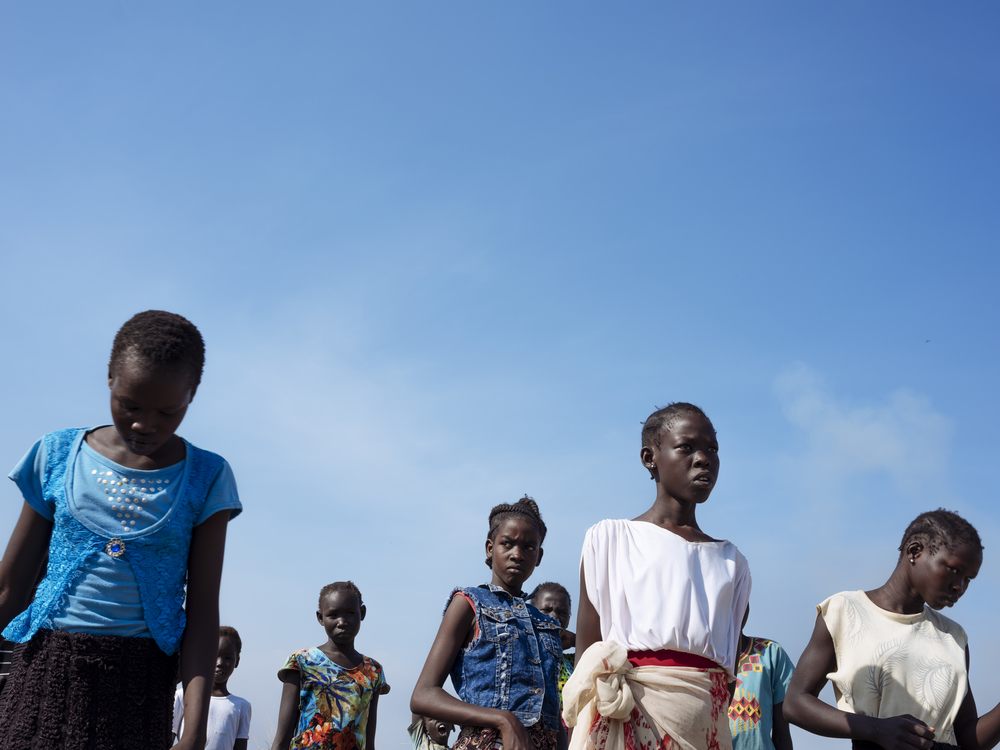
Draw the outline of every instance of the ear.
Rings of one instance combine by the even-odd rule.
[[[191,390],[189,398],[189,405],[193,400],[198,389],[198,385],[196,385],[191,388]]]
[[[487,559],[492,559],[492,552],[494,547],[494,543],[492,539],[487,538],[485,545],[485,551]]]
[[[321,611],[317,609],[316,614],[316,618],[318,622],[322,625],[323,620]]]
[[[655,473],[656,469],[655,464],[655,454],[653,448],[650,446],[643,446],[640,450],[640,459],[645,469],[650,472],[650,478],[655,480]]]
[[[914,540],[905,546],[904,555],[907,561],[918,558],[924,550],[922,543],[916,540]]]
[[[360,613],[360,620],[362,621],[365,619],[367,610],[365,605],[361,605],[359,609]]]
[[[536,567],[541,564],[542,558],[543,558],[544,550],[542,547],[539,547],[537,560],[535,564],[535,568]]]
[[[234,669],[238,667],[240,662],[240,656],[241,655],[237,654],[236,661],[234,667]]]

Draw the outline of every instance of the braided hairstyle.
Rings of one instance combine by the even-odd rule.
[[[219,630],[220,639],[225,638],[231,641],[235,647],[238,658],[242,648],[242,642],[239,633],[234,627],[228,626],[221,626]]]
[[[911,522],[904,533],[899,549],[901,558],[905,553],[905,548],[913,541],[919,541],[930,554],[934,554],[942,546],[952,551],[967,545],[982,552],[984,548],[979,535],[973,525],[954,512],[940,508],[936,510],[923,513]]]
[[[644,421],[641,436],[641,443],[643,447],[659,447],[662,433],[671,429],[675,421],[682,415],[698,415],[711,422],[706,414],[698,406],[685,402],[674,402],[654,412]]]
[[[109,362],[109,379],[113,379],[119,367],[127,361],[136,361],[144,365],[159,367],[179,366],[189,371],[193,389],[200,385],[205,359],[205,350],[203,338],[197,328],[185,318],[177,314],[158,310],[149,310],[135,315],[120,328],[115,337]]]
[[[356,599],[359,609],[363,606],[363,602],[361,593],[357,586],[351,581],[342,581],[329,584],[323,587],[320,592],[318,609],[322,611],[324,598],[329,594],[335,592],[347,592],[353,595]]]
[[[493,541],[500,526],[508,520],[517,519],[527,520],[535,526],[539,532],[540,542],[544,541],[547,529],[543,521],[537,504],[532,497],[526,495],[513,504],[500,504],[490,510],[488,540]],[[488,557],[485,562],[492,569],[492,560]]]

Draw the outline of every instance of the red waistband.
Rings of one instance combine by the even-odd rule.
[[[628,659],[633,667],[646,666],[687,667],[702,669],[719,669],[720,665],[709,659],[699,655],[666,649],[651,651],[628,651]]]

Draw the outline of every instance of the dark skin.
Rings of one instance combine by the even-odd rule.
[[[470,644],[475,635],[475,613],[470,603],[463,596],[455,596],[449,605],[411,697],[410,708],[414,714],[433,717],[456,725],[493,728],[499,731],[504,750],[535,750],[525,727],[513,713],[466,703],[447,693],[443,687],[460,650]],[[541,538],[537,526],[524,519],[514,518],[500,525],[494,538],[486,540],[486,557],[492,561],[492,582],[514,596],[522,596],[522,587],[542,558]],[[560,727],[558,747],[562,750],[566,747],[565,733]]]
[[[355,639],[366,616],[366,607],[358,602],[357,597],[350,591],[336,590],[328,593],[323,597],[320,608],[316,613],[317,620],[327,633],[328,640],[318,648],[334,663],[348,669],[356,668],[365,658],[355,647]],[[299,722],[300,674],[295,670],[282,670],[279,676],[283,684],[276,734],[272,746],[272,750],[288,750]],[[366,750],[374,750],[379,692],[375,692],[369,704],[366,731]]]
[[[561,634],[561,641],[564,651],[575,647],[575,634],[567,629],[571,619],[571,606],[569,598],[566,594],[558,591],[544,591],[533,599],[530,603],[543,613],[552,617],[558,621],[562,627]]]
[[[219,648],[216,663],[215,675],[211,695],[215,697],[224,697],[231,694],[228,688],[228,680],[239,663],[240,659],[236,644],[230,639],[224,636],[219,638]],[[248,750],[248,738],[239,738],[234,741],[233,750]]]
[[[196,391],[189,370],[181,367],[154,367],[126,354],[120,366],[109,374],[113,426],[98,428],[86,436],[88,445],[105,457],[128,468],[148,470],[165,468],[185,459],[185,442],[175,434]],[[207,719],[218,648],[218,599],[229,510],[217,513],[193,529],[188,561],[189,573],[185,609],[187,622],[181,642],[181,672],[184,689],[184,734],[177,746],[186,750],[203,749],[207,736]],[[0,565],[0,629],[28,606],[32,587],[47,552],[53,524],[25,503]]]
[[[719,447],[714,428],[708,419],[694,414],[682,414],[675,419],[670,428],[661,432],[659,445],[643,446],[640,451],[640,459],[656,483],[656,498],[651,508],[633,520],[651,523],[667,530],[690,542],[707,542],[718,541],[701,531],[696,518],[696,508],[707,500],[717,481],[719,469]],[[602,639],[601,618],[588,597],[584,572],[581,565],[580,579],[581,587],[577,624],[576,645],[578,655],[584,653],[592,644]]]
[[[837,669],[836,654],[832,638],[821,613],[817,618],[813,634],[797,666],[785,697],[784,712],[790,722],[816,734],[875,742],[887,750],[928,750],[935,739],[935,729],[910,715],[882,718],[862,716],[844,712],[819,700],[818,695],[827,681],[826,675]],[[907,543],[891,576],[882,587],[865,593],[876,607],[898,614],[917,614],[922,612],[925,604],[935,610],[954,605],[978,573],[982,562],[982,552],[966,544],[952,551],[943,546],[931,553],[919,540]],[[953,724],[958,745],[965,750],[989,750],[1000,742],[1000,705],[980,717],[970,685]],[[971,658],[966,647],[966,668]]]

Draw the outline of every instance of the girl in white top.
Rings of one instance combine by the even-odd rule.
[[[1000,706],[979,717],[968,679],[969,650],[965,631],[955,622],[935,611],[956,604],[982,565],[982,543],[974,527],[955,513],[941,509],[919,515],[905,531],[896,567],[886,583],[876,590],[837,593],[819,605],[814,633],[801,658],[785,696],[783,712],[789,721],[819,735],[852,739],[856,750],[903,750],[939,748],[958,745],[965,750],[987,750],[1000,742]],[[837,709],[819,700],[817,695],[829,679],[833,683]]]
[[[696,405],[677,402],[652,414],[644,424],[640,458],[658,487],[654,506],[633,520],[605,520],[588,530],[582,553],[577,642],[578,664],[564,691],[564,717],[568,725],[576,726],[570,750],[619,750],[626,747],[648,750],[676,746],[684,750],[728,750],[731,746],[727,709],[742,620],[749,599],[751,580],[746,559],[732,543],[710,537],[701,530],[696,519],[696,507],[707,500],[717,480],[719,467],[718,444],[713,424]]]

